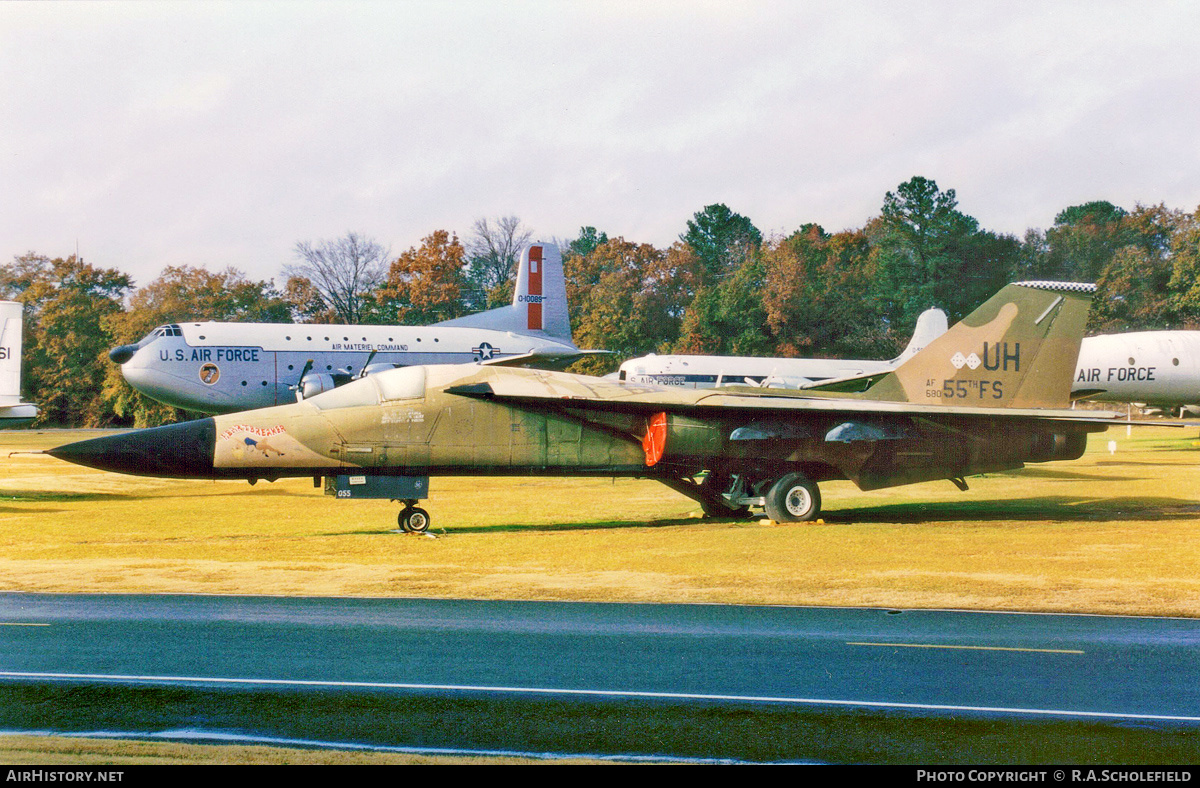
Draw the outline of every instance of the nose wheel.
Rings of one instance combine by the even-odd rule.
[[[414,505],[416,501],[405,501],[405,506],[398,515],[398,524],[401,530],[407,533],[424,533],[428,531],[431,521],[430,516],[427,511]]]

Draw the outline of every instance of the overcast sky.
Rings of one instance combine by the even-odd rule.
[[[142,2],[0,2],[0,262],[30,250],[56,257],[80,252],[90,263],[124,270],[146,285],[167,265],[230,266],[279,283],[297,242],[360,232],[400,253],[437,228],[467,234],[476,218],[515,214],[541,238],[573,238],[584,224],[635,241],[668,246],[702,206],[721,201],[772,235],[815,221],[831,231],[861,226],[880,211],[884,193],[916,174],[958,191],[959,207],[988,229],[1016,234],[1050,225],[1059,209],[1100,198],[1131,208],[1139,202],[1195,211],[1200,198],[1200,4],[1128,2],[593,2]]]

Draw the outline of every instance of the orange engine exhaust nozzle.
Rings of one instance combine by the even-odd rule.
[[[647,430],[642,442],[647,466],[654,466],[662,457],[664,453],[667,434],[667,416],[665,412],[658,412],[651,417],[648,423]]]

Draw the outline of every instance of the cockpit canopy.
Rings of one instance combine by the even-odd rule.
[[[392,402],[425,398],[427,387],[442,388],[457,380],[477,374],[481,368],[475,364],[400,367],[368,375],[305,400],[322,410],[385,404]]]
[[[168,324],[157,327],[136,343],[119,346],[110,350],[109,356],[112,361],[119,364],[126,364],[139,350],[161,337],[183,337],[183,332],[178,324]]]
[[[425,366],[413,366],[389,370],[366,376],[306,400],[322,410],[361,406],[377,405],[387,401],[422,398],[425,393],[426,371]]]
[[[156,338],[164,336],[179,337],[183,337],[183,332],[178,324],[169,324],[156,327],[144,337],[140,344],[144,344]]]

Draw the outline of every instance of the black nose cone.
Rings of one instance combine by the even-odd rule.
[[[68,444],[48,451],[54,457],[78,464],[103,470],[130,474],[182,478],[212,478],[215,440],[215,421],[207,418],[177,424],[145,429]]]
[[[139,348],[137,344],[130,344],[116,347],[109,351],[109,357],[114,363],[123,364],[129,361]]]

